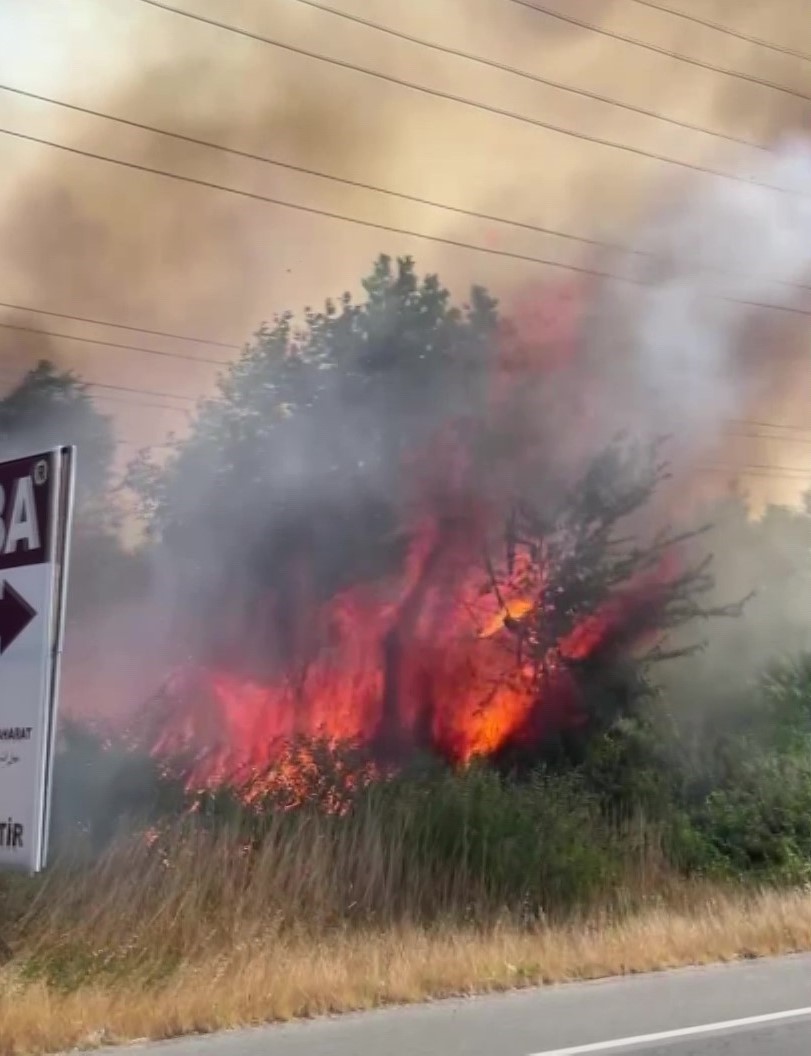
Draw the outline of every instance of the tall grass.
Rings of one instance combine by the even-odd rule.
[[[482,766],[455,773],[425,761],[388,780],[340,786],[346,809],[334,814],[328,759],[318,763],[318,789],[295,809],[282,809],[273,796],[248,808],[229,794],[198,799],[192,812],[180,786],[160,776],[149,761],[127,752],[100,752],[91,737],[75,737],[56,777],[56,865],[35,881],[0,876],[0,934],[11,948],[11,961],[0,968],[0,1056],[189,1031],[444,994],[811,948],[811,898],[801,885],[811,874],[811,777],[807,679],[802,675],[800,692],[780,690],[781,719],[765,723],[781,735],[730,739],[709,770],[666,769],[640,734],[612,737],[582,765],[508,778]]]
[[[463,925],[485,928],[505,920],[527,923],[548,921],[626,899],[643,861],[652,857],[654,841],[634,839],[606,824],[595,801],[574,777],[508,782],[483,769],[462,774],[436,773],[422,779],[395,780],[365,789],[343,816],[304,807],[290,812],[230,811],[224,821],[221,809],[204,811],[117,838],[98,859],[64,860],[27,893],[27,903],[19,907],[9,931],[25,962],[25,974],[64,988],[133,971],[145,978],[162,978],[180,964],[243,942],[268,941],[281,936],[317,936],[354,929]]]

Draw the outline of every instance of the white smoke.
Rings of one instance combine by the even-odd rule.
[[[785,314],[768,311],[758,305],[790,307],[802,303],[803,290],[797,287],[811,276],[811,143],[806,137],[791,137],[764,155],[757,165],[738,170],[738,180],[709,176],[683,190],[677,199],[655,209],[632,240],[622,282],[607,282],[596,304],[589,331],[589,369],[598,371],[602,380],[603,406],[610,426],[633,426],[678,437],[680,450],[693,453],[717,438],[725,420],[735,415],[753,394],[753,384],[769,365],[744,359],[751,326],[758,317],[786,320]]]

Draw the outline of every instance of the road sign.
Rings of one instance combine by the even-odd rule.
[[[74,448],[64,448],[0,463],[0,867],[35,872],[43,868],[46,860],[59,668],[61,658],[68,548],[72,511],[75,458]]]

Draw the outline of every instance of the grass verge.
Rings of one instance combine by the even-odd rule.
[[[734,893],[685,885],[665,902],[623,914],[597,914],[565,924],[522,927],[510,922],[482,928],[438,924],[430,928],[404,924],[377,929],[335,929],[315,942],[307,935],[241,932],[227,948],[211,949],[180,965],[162,981],[135,971],[112,980],[95,977],[71,986],[32,972],[24,960],[0,971],[0,1052],[5,1056],[96,1046],[140,1038],[162,1039],[178,1035],[454,995],[503,990],[522,986],[588,979],[811,949],[811,893],[799,892]]]
[[[811,893],[804,891],[733,891],[708,885],[675,884],[665,897],[628,910],[594,911],[568,922],[523,926],[510,919],[480,927],[455,923],[334,926],[316,938],[305,929],[243,919],[227,944],[202,922],[196,953],[161,970],[138,956],[137,943],[83,950],[67,936],[41,936],[24,955],[0,970],[0,1053],[4,1056],[52,1052],[144,1038],[157,1039],[322,1014],[352,1011],[432,998],[503,991],[516,987],[597,978],[683,966],[789,953],[811,948]],[[99,906],[99,918],[82,921],[99,939],[104,908]],[[151,951],[165,961],[167,949]],[[162,928],[156,916],[147,926]]]
[[[13,883],[0,877],[0,924],[14,955],[0,971],[0,1056],[43,1053],[143,1038],[156,1038],[424,999],[811,949],[811,889],[788,885],[798,873],[773,854],[778,870],[679,868],[680,860],[710,861],[700,834],[681,824],[652,824],[636,813],[609,822],[601,801],[577,775],[536,774],[519,783],[473,767],[462,773],[433,771],[372,786],[354,798],[347,812],[327,813],[316,804],[289,811],[248,809],[230,800],[203,803],[193,814],[162,813],[150,825],[134,824],[113,842],[83,842],[87,826],[64,829],[63,858],[41,878]],[[762,842],[751,846],[764,858]]]

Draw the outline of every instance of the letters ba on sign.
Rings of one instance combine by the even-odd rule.
[[[0,867],[35,872],[44,867],[46,857],[59,667],[64,616],[64,596],[75,462],[73,449],[67,448],[0,463]]]

